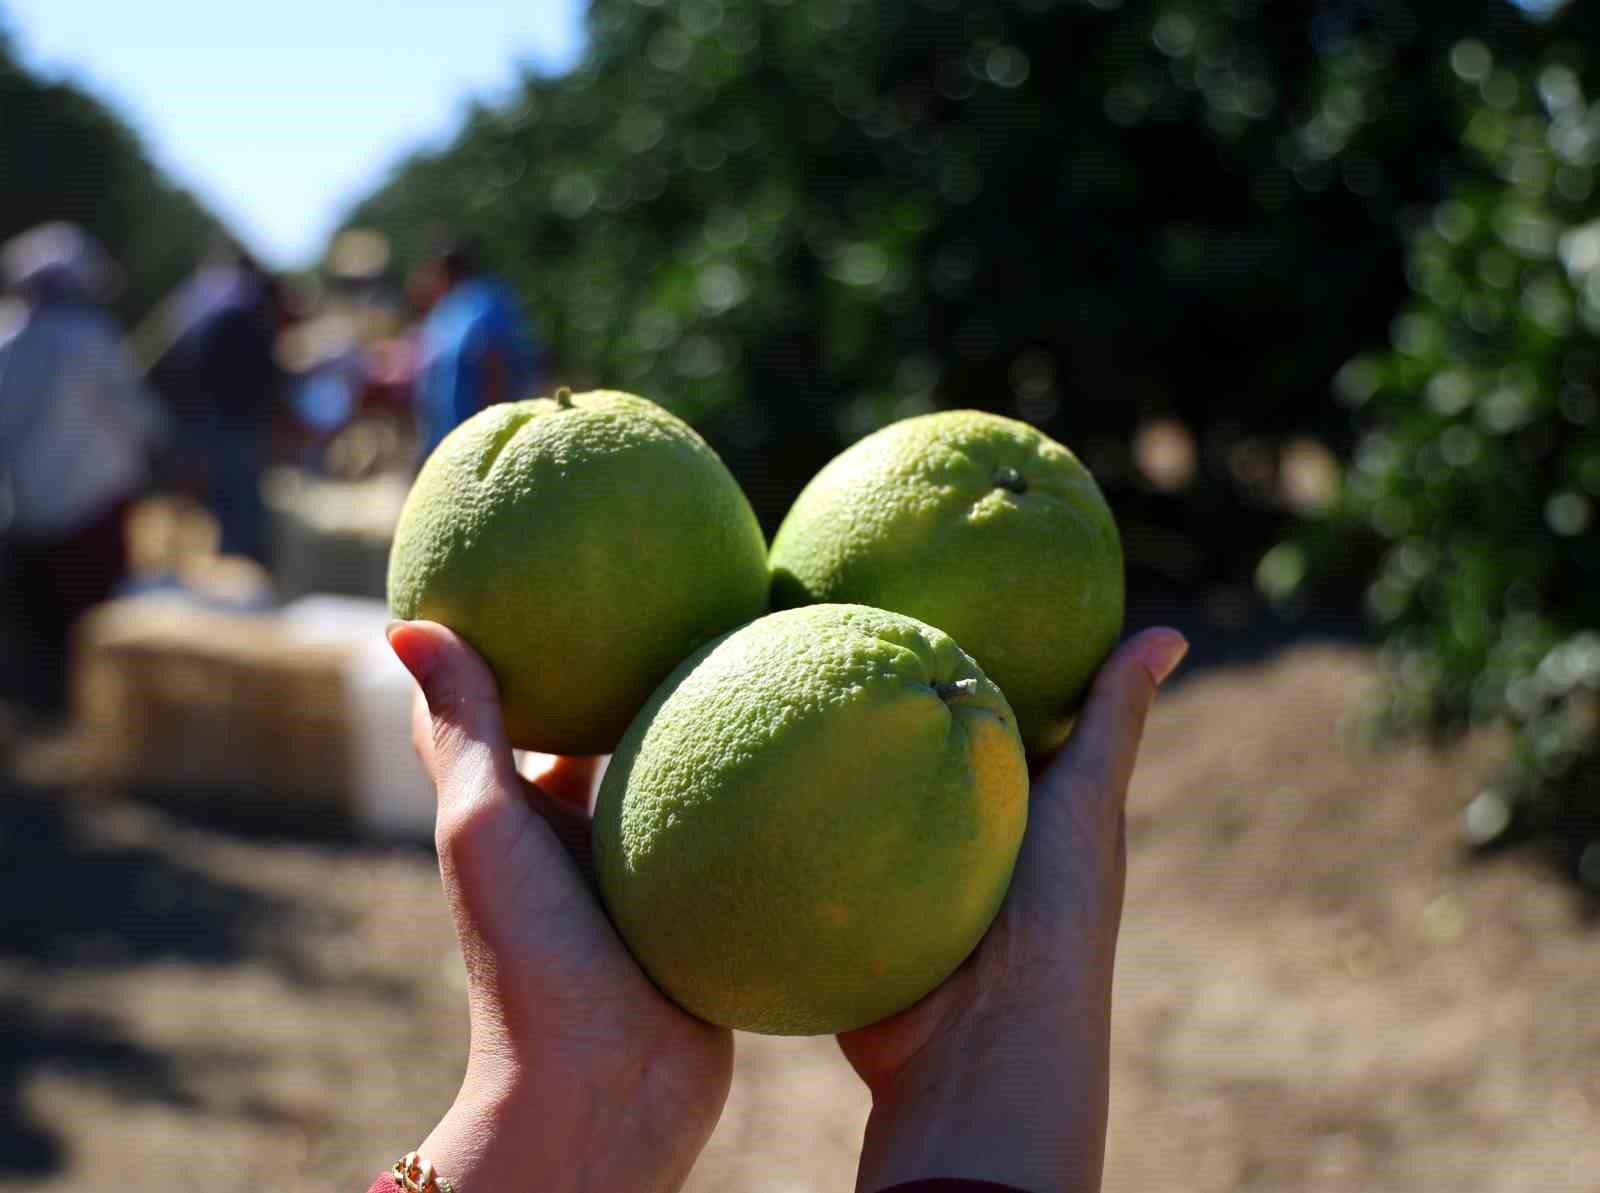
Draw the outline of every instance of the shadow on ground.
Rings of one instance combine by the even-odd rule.
[[[0,1150],[12,1175],[40,1176],[63,1167],[66,1158],[62,1144],[51,1131],[30,1121],[20,1096],[24,1078],[34,1068],[46,1066],[58,1071],[92,1072],[121,1096],[133,1099],[155,1099],[177,1108],[193,1107],[194,1101],[178,1081],[171,1060],[119,1037],[115,1027],[100,1016],[69,1016],[46,1012],[20,997],[0,997]]]
[[[0,778],[0,844],[7,862],[0,870],[0,1152],[12,1172],[40,1177],[68,1163],[61,1142],[48,1128],[31,1120],[21,1091],[37,1071],[87,1076],[122,1101],[158,1101],[178,1109],[200,1107],[179,1071],[197,1058],[167,1056],[133,1040],[119,1022],[116,1005],[92,1014],[59,1008],[57,993],[87,978],[164,963],[222,969],[248,962],[264,965],[295,987],[360,987],[370,997],[393,1000],[406,994],[374,975],[328,974],[304,942],[347,927],[344,916],[314,899],[294,900],[219,879],[200,865],[208,844],[206,831],[154,810],[64,791],[44,792]],[[233,1066],[253,1067],[260,1059],[247,1050],[214,1059]]]
[[[0,837],[9,863],[0,873],[0,956],[53,966],[120,966],[173,958],[212,964],[229,963],[256,947],[258,931],[269,919],[292,914],[292,907],[249,890],[222,883],[164,850],[140,843],[108,841],[93,831],[93,802],[12,787],[0,802]]]

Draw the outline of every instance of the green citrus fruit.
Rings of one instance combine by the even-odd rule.
[[[1025,757],[1006,698],[947,634],[905,616],[862,606],[820,605],[768,615],[712,643],[679,666],[630,725],[602,782],[592,826],[598,884],[616,927],[643,968],[678,1004],[711,1023],[770,1034],[831,1034],[873,1022],[917,1001],[953,971],[980,941],[1006,893],[1027,817],[1028,775]]]
[[[766,606],[765,540],[745,494],[714,452],[687,424],[644,398],[607,391],[567,395],[491,406],[453,430],[426,461],[404,505],[389,559],[388,600],[397,618],[437,620],[458,632],[484,657],[497,678],[510,742],[521,748],[564,754],[608,753],[653,689],[683,658],[710,639],[761,614]]]
[[[1068,449],[1023,422],[976,411],[951,411],[904,419],[859,441],[826,465],[802,492],[776,534],[771,550],[774,607],[843,601],[895,610],[928,622],[953,636],[1007,695],[1030,753],[1047,754],[1064,741],[1087,684],[1121,634],[1124,602],[1123,558],[1113,515],[1089,472]]]

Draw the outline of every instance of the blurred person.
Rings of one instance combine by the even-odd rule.
[[[474,245],[462,238],[445,240],[433,259],[407,285],[415,303],[426,311],[419,334],[415,400],[417,413],[419,465],[452,428],[487,406],[527,396],[535,382],[534,343],[523,322],[516,301],[504,284],[483,273]]]
[[[176,331],[168,347],[151,369],[150,380],[171,404],[183,424],[185,444],[176,467],[187,474],[218,521],[221,534],[219,551],[265,561],[265,507],[261,492],[271,421],[284,380],[275,355],[276,338],[289,317],[284,287],[247,254],[235,251],[225,259],[212,259],[198,270],[175,299]]]
[[[9,242],[0,253],[0,266],[24,305],[23,319],[0,337],[0,541],[6,542],[24,618],[57,654],[72,621],[88,607],[107,598],[128,573],[124,518],[149,481],[149,461],[166,428],[160,408],[146,389],[118,326],[100,304],[114,292],[120,272],[95,239],[71,224],[43,225]]]
[[[376,340],[365,349],[359,405],[363,409],[387,415],[409,412],[412,406],[416,380],[418,345],[415,337],[399,334]]]
[[[733,1035],[681,1011],[654,986],[621,943],[587,877],[590,804],[599,760],[542,756],[532,781],[518,771],[506,738],[493,675],[468,645],[441,624],[415,620],[389,626],[390,645],[419,685],[413,730],[416,748],[438,791],[437,839],[441,876],[467,968],[471,1038],[463,1084],[454,1103],[428,1137],[368,1191],[562,1187],[662,1191],[680,1187],[717,1123],[732,1077]],[[973,954],[939,987],[907,1010],[837,1038],[842,1052],[872,1094],[856,1186],[863,1193],[1087,1193],[1100,1187],[1107,1128],[1112,980],[1125,886],[1127,793],[1148,710],[1188,648],[1178,631],[1158,626],[1131,637],[1101,666],[1067,745],[1035,769],[1026,833],[1002,910]]]
[[[321,474],[327,469],[326,453],[331,440],[354,421],[365,365],[354,322],[347,314],[324,303],[322,310],[305,318],[280,342],[280,362],[289,375],[285,391],[286,443],[280,443],[281,455],[292,456],[303,471]]]

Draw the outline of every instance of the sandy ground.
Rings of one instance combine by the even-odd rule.
[[[1302,648],[1250,666],[1213,670],[1177,685],[1154,714],[1131,804],[1132,871],[1119,968],[1107,1190],[1555,1191],[1600,1189],[1600,981],[1592,906],[1528,852],[1469,863],[1456,842],[1457,816],[1488,756],[1482,744],[1439,755],[1416,749],[1372,755],[1339,746],[1336,727],[1370,673],[1369,657],[1352,649]],[[451,1099],[466,1042],[460,969],[428,853],[239,835],[97,792],[13,793],[0,803],[0,1187],[73,1191],[259,1188],[349,1193],[421,1136]],[[734,1094],[689,1186],[697,1192],[849,1190],[867,1101],[830,1041],[740,1038]]]

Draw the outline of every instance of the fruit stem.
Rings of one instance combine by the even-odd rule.
[[[939,683],[934,685],[934,689],[937,695],[948,703],[956,703],[977,695],[978,689],[978,681],[971,677],[946,683]]]
[[[556,390],[555,396],[555,400],[559,408],[572,408],[571,393],[570,387],[562,386]]]

